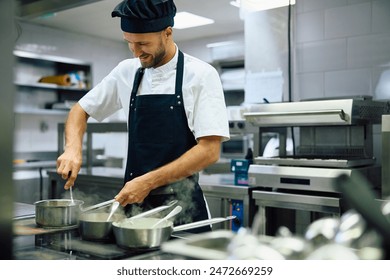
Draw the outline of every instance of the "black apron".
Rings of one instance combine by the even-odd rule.
[[[195,145],[196,141],[193,134],[189,128],[183,102],[182,89],[184,61],[184,54],[179,50],[176,74],[175,94],[143,95],[136,95],[145,69],[139,68],[135,77],[130,100],[128,127],[129,132],[127,160],[124,183],[175,160]],[[184,179],[184,180],[158,188],[149,194],[141,205],[143,211],[163,205],[176,199],[183,208],[182,212],[175,217],[175,225],[184,224],[209,218],[202,191],[198,183],[198,173]],[[207,226],[191,230],[193,233],[209,231],[211,227]],[[130,204],[126,211],[130,211],[134,206]]]

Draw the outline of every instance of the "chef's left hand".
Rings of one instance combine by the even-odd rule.
[[[150,192],[150,187],[149,189],[146,183],[144,179],[143,181],[142,176],[140,177],[135,178],[132,180],[127,182],[120,192],[115,196],[116,201],[118,201],[123,207],[127,205],[128,204],[138,203],[142,203],[146,197],[147,197]]]

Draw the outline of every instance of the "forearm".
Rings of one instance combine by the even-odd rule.
[[[78,103],[72,107],[67,120],[65,127],[65,150],[70,148],[75,149],[82,149],[82,143],[83,137],[85,133],[87,125],[88,116]]]
[[[215,163],[219,158],[220,153],[221,137],[211,136],[200,140],[198,144],[174,161],[144,175],[144,179],[148,184],[152,190],[154,189],[182,179],[202,170],[211,164]]]
[[[64,153],[58,157],[57,162],[57,173],[60,174],[63,179],[67,180],[65,184],[64,188],[67,189],[74,185],[77,175],[80,170],[82,162],[82,144],[83,136],[86,130],[87,125],[88,115],[81,107],[78,103],[73,106],[68,116],[65,127],[65,142]]]

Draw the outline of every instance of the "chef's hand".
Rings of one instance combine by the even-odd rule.
[[[82,152],[80,151],[66,150],[62,155],[58,157],[57,162],[57,172],[60,176],[61,174],[62,179],[67,180],[64,186],[64,189],[68,189],[73,186],[81,167],[82,161]]]
[[[150,188],[148,187],[146,182],[142,178],[142,176],[127,182],[120,192],[115,196],[116,201],[118,201],[123,207],[127,205],[128,204],[138,203],[142,203],[146,197],[147,197],[150,192]]]

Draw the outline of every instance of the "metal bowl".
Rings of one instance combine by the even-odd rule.
[[[81,210],[81,206],[84,202],[80,200],[60,199],[54,199],[50,200],[43,200],[35,202],[35,220],[37,225],[48,228],[57,228],[68,227],[77,225],[78,221],[79,214]]]

